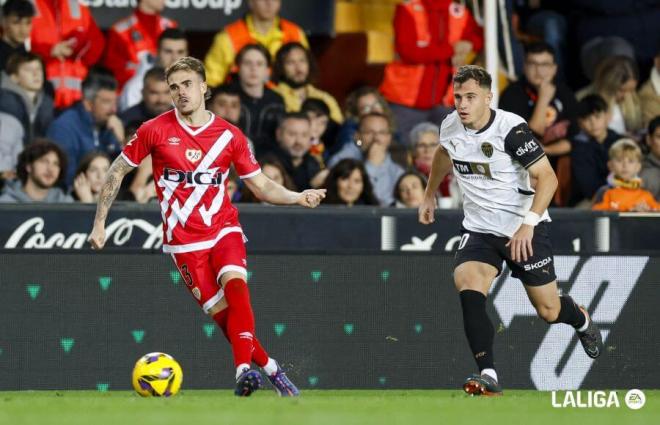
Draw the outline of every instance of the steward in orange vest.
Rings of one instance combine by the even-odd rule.
[[[135,74],[141,61],[148,55],[155,56],[157,52],[158,39],[163,31],[177,26],[176,22],[157,13],[146,13],[138,6],[131,15],[120,20],[113,25],[108,32],[108,38],[106,52],[104,60],[104,66],[111,70],[121,87]]]
[[[47,79],[53,84],[55,91],[55,107],[60,109],[65,108],[82,98],[82,82],[86,76],[89,68],[99,60],[103,52],[105,41],[88,8],[76,0],[33,0],[36,11],[33,21],[31,36],[31,50],[42,57],[45,65]]]
[[[453,44],[462,40],[471,42],[473,51],[480,51],[483,45],[483,34],[470,12],[463,4],[449,0],[407,0],[397,6],[394,20],[396,59],[386,66],[384,77],[380,90],[389,102],[417,109],[429,109],[442,104],[450,84],[452,73],[451,59],[454,54]],[[449,105],[453,106],[453,99]]]
[[[293,22],[277,17],[268,32],[264,34],[257,32],[254,26],[252,14],[248,15],[226,26],[224,30],[216,35],[204,62],[209,86],[214,87],[223,83],[233,66],[235,56],[246,44],[259,43],[269,49],[272,59],[282,45],[291,42],[298,42],[307,48],[310,46],[302,29]]]

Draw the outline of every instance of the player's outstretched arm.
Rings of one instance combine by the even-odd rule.
[[[326,195],[326,189],[309,189],[302,192],[294,192],[289,190],[270,179],[262,173],[260,173],[252,177],[245,179],[244,181],[248,187],[256,197],[262,201],[272,204],[281,205],[300,205],[305,207],[314,208],[319,205]]]
[[[93,249],[102,249],[105,243],[105,222],[110,208],[119,190],[122,181],[125,175],[134,168],[120,155],[114,161],[109,169],[105,182],[101,190],[98,201],[96,214],[92,231],[88,239],[91,244]]]
[[[447,152],[442,146],[438,146],[434,154],[429,180],[425,192],[424,201],[420,206],[418,211],[420,224],[429,224],[434,222],[434,213],[436,205],[435,192],[444,178],[451,169],[451,161]]]

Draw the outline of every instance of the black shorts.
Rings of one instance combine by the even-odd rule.
[[[472,261],[487,263],[497,268],[499,276],[504,260],[512,272],[512,276],[531,286],[540,286],[556,280],[552,247],[548,234],[549,226],[547,222],[541,222],[535,227],[532,241],[533,255],[525,262],[514,262],[511,258],[511,248],[504,246],[509,242],[509,238],[497,236],[490,234],[474,232],[461,228],[461,239],[455,255],[455,267],[465,262]]]

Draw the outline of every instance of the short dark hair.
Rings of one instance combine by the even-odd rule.
[[[158,48],[160,48],[163,40],[167,39],[178,40],[182,40],[187,41],[185,34],[181,29],[177,28],[168,28],[162,32],[158,39]]]
[[[556,54],[554,49],[551,45],[546,42],[542,41],[536,41],[538,42],[533,42],[529,44],[525,48],[525,56],[532,54],[549,53],[553,58],[554,62],[556,58]]]
[[[649,121],[648,128],[648,135],[651,136],[655,133],[656,129],[660,127],[660,115],[659,115]]]
[[[365,114],[360,117],[359,116],[358,125],[358,131],[362,129],[362,124],[369,118],[376,117],[384,119],[387,122],[389,130],[393,133],[394,131],[394,126],[392,121],[388,115],[382,113],[376,112],[370,112],[366,114]]]
[[[212,89],[211,95],[209,101],[220,95],[227,95],[231,96],[240,97],[240,91],[236,85],[232,84],[223,84]]]
[[[301,108],[301,112],[304,113],[311,112],[318,116],[324,115],[330,117],[330,110],[327,104],[323,100],[315,98],[307,98],[302,104]]]
[[[39,61],[43,66],[43,62],[41,57],[31,52],[24,52],[19,50],[9,56],[6,64],[5,69],[8,75],[13,75],[17,73],[21,65],[31,62],[35,61]]]
[[[158,66],[154,66],[154,67],[148,70],[145,74],[143,78],[143,82],[146,86],[146,81],[148,80],[163,81],[167,81],[165,71],[166,70],[162,67]]]
[[[8,0],[2,7],[2,15],[5,19],[10,16],[16,16],[20,18],[30,18],[35,16],[35,10],[34,6],[31,1],[27,0]]]
[[[76,169],[74,176],[78,176],[79,174],[87,172],[87,171],[91,164],[96,158],[101,157],[106,158],[111,164],[112,162],[110,156],[106,153],[102,151],[90,151],[82,157]]]
[[[266,47],[259,43],[253,43],[245,45],[243,48],[242,47],[236,56],[235,60],[235,64],[239,67],[245,54],[251,50],[255,50],[262,54],[266,60],[267,67],[270,67],[272,61],[270,53]]]
[[[273,72],[272,79],[275,84],[282,80],[285,76],[284,63],[286,58],[290,52],[296,49],[301,49],[305,54],[308,64],[309,70],[308,81],[310,81],[316,76],[317,70],[316,63],[310,50],[299,42],[289,42],[280,47],[276,54],[273,66]]]
[[[422,185],[422,190],[425,190],[428,182],[427,178],[419,172],[413,169],[411,169],[402,174],[397,180],[394,186],[393,191],[393,196],[396,201],[403,202],[400,195],[399,186],[404,178],[411,176],[418,178]]]
[[[460,67],[454,75],[453,80],[454,83],[462,84],[466,82],[471,79],[475,80],[480,87],[486,88],[490,90],[492,83],[492,79],[489,73],[482,67],[475,65],[465,65]]]
[[[278,129],[282,127],[287,120],[303,120],[309,122],[309,118],[305,113],[299,112],[290,112],[282,116],[278,123]]]
[[[604,99],[600,95],[592,94],[588,95],[578,102],[577,107],[577,119],[584,119],[594,114],[601,112],[608,112],[608,105]]]
[[[37,138],[32,143],[28,144],[18,156],[17,175],[22,184],[25,185],[27,181],[28,175],[27,166],[33,163],[50,152],[55,152],[58,157],[60,164],[60,172],[57,180],[55,186],[60,185],[66,173],[67,167],[67,159],[66,155],[60,146],[48,139],[42,138]]]
[[[109,71],[99,68],[95,68],[89,72],[82,84],[83,99],[92,100],[95,98],[99,91],[106,90],[116,92],[118,87],[117,81]]]

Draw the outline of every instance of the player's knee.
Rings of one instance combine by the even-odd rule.
[[[209,316],[213,316],[228,307],[228,304],[225,298],[223,297],[208,310],[207,313]]]
[[[556,321],[558,317],[559,313],[559,306],[555,306],[542,304],[535,307],[537,312],[538,316],[548,323],[552,323]]]
[[[458,292],[468,290],[483,291],[484,284],[484,280],[482,276],[477,273],[462,272],[460,273],[455,273],[454,278],[455,287]]]

